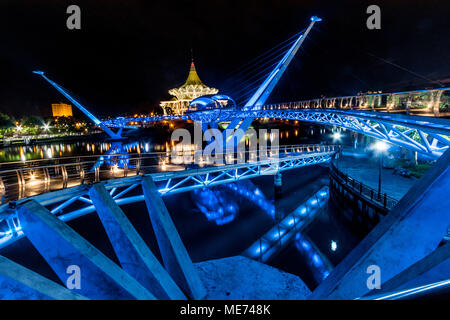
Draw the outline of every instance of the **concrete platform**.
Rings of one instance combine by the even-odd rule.
[[[275,268],[242,256],[235,256],[226,258],[195,263],[196,268],[203,283],[207,290],[206,300],[304,300],[311,292],[302,280],[298,277]]]

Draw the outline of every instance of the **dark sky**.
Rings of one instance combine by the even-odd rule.
[[[307,26],[311,15],[318,15],[324,19],[314,28],[271,96],[268,102],[277,102],[327,96],[355,94],[359,91],[378,90],[386,91],[432,87],[437,85],[375,58],[380,57],[433,80],[450,78],[449,58],[450,48],[450,0],[402,1],[312,1],[301,0],[265,1],[261,0],[183,1],[92,0],[86,1],[3,0],[0,5],[0,111],[20,116],[26,114],[49,115],[51,102],[66,101],[57,91],[31,71],[37,69],[45,70],[49,77],[75,93],[92,112],[100,116],[123,114],[127,112],[149,112],[162,99],[169,98],[167,90],[183,83],[187,76],[192,46],[198,73],[205,84],[222,89],[229,73]],[[366,25],[366,8],[370,3],[381,6],[382,30],[367,30]],[[67,30],[66,25],[66,7],[74,3],[81,7],[82,30]]]

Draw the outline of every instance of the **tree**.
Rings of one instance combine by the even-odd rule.
[[[43,119],[37,116],[32,115],[22,118],[21,121],[22,125],[30,128],[33,127],[38,127],[42,126],[43,122]]]

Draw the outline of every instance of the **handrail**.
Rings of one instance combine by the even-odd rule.
[[[340,180],[340,182],[350,187],[357,193],[364,197],[368,201],[376,204],[386,209],[390,210],[398,204],[398,200],[394,198],[389,196],[385,193],[378,193],[378,191],[355,179],[349,176],[338,169],[332,161],[331,163],[331,170],[330,174],[334,177]]]
[[[26,164],[34,162],[49,161],[64,161],[70,159],[77,159],[94,157],[95,158],[103,157],[122,156],[134,156],[157,155],[165,155],[174,151],[168,150],[166,151],[161,151],[145,152],[137,153],[139,152],[128,153],[106,154],[107,153],[101,154],[86,155],[70,156],[56,157],[49,159],[39,159],[20,161],[10,161],[0,162],[0,167],[3,166],[13,164]],[[293,147],[302,147],[304,148],[318,146],[321,144],[300,144],[298,145],[283,145],[278,147],[285,149]],[[190,150],[190,152],[194,152],[197,150]],[[180,152],[184,152],[181,149]]]

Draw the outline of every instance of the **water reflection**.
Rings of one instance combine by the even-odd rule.
[[[197,207],[205,216],[209,221],[213,221],[217,225],[223,225],[232,222],[239,213],[240,209],[244,202],[249,203],[262,209],[267,214],[274,218],[275,210],[273,202],[266,199],[263,193],[249,180],[243,180],[214,187],[198,189],[191,191],[191,198]]]
[[[16,146],[10,146],[0,149],[0,162],[24,161],[28,160],[51,159],[62,157],[83,156],[105,154],[117,154],[166,151],[167,143],[156,143],[148,139],[143,138],[142,140],[137,140],[129,142],[117,142],[95,141],[93,142],[79,141],[67,143],[53,143],[36,145]]]
[[[239,207],[237,203],[226,195],[226,191],[219,187],[213,188],[206,188],[193,190],[191,193],[191,196],[194,202],[199,209],[205,216],[208,220],[216,223],[216,225],[223,225],[229,223],[234,220],[239,212]]]

